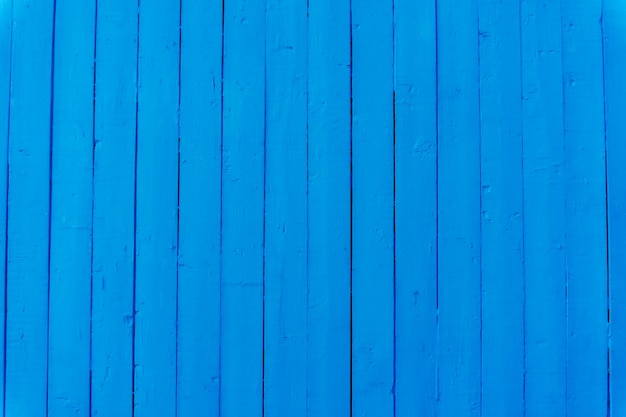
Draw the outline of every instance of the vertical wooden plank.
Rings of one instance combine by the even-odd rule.
[[[565,206],[563,116],[562,59],[559,0],[524,0],[521,4],[522,64],[524,189],[524,244],[526,281],[525,342],[525,371],[526,415],[530,417],[550,415],[557,417],[566,415],[566,287],[565,264]]]
[[[619,0],[604,0],[603,5],[602,21],[604,56],[604,84],[606,125],[605,129],[607,153],[608,210],[609,290],[609,388],[610,416],[616,417],[626,414],[626,398],[623,394],[626,390],[626,283],[623,278],[626,274],[626,258],[623,254],[626,250],[626,186],[626,143],[623,136],[626,131],[626,79],[623,75],[626,70],[626,30],[623,25],[626,20],[626,4]]]
[[[222,161],[222,232],[221,335],[220,416],[225,417],[250,417],[261,416],[263,411],[263,276],[264,208],[265,50],[265,6],[263,2],[252,2],[244,0],[233,0],[225,3],[224,30],[223,152]]]
[[[567,344],[567,413],[568,417],[607,416],[607,390],[607,255],[605,149],[602,43],[601,24],[602,1],[562,0],[563,66],[566,197],[566,254],[568,323]]]
[[[519,5],[489,0],[479,0],[481,163],[481,193],[482,345],[482,416],[524,416],[524,290],[523,239],[523,173],[522,150],[521,76]]]
[[[137,125],[136,210],[136,273],[135,280],[136,298],[134,416],[174,415],[176,411],[176,324],[177,268],[178,153],[179,137],[178,124],[179,76],[180,1],[168,0],[163,2],[141,2],[139,8],[138,102]]]
[[[193,0],[182,2],[181,30],[180,133],[179,249],[178,274],[177,412],[179,417],[219,414],[220,263],[221,153],[222,3]]]
[[[100,0],[97,4],[96,63],[96,92],[94,129],[93,240],[92,331],[92,376],[91,395],[93,416],[131,417],[133,404],[134,252],[135,160],[137,53],[137,3],[120,0]]]
[[[309,3],[308,70],[308,283],[308,350],[307,369],[308,415],[312,417],[334,416],[346,417],[350,415],[350,173],[350,74],[350,1],[323,0]]]
[[[307,2],[296,0],[267,0],[266,5],[266,39],[265,43],[266,75],[266,102],[265,249],[264,361],[264,415],[269,417],[294,415],[306,416],[307,394],[307,173]]]
[[[7,230],[8,180],[8,152],[10,105],[11,59],[12,2],[6,1],[0,3],[0,335],[1,339],[0,348],[0,416],[4,417],[5,389],[5,362],[6,309],[7,257]]]
[[[437,292],[437,169],[436,16],[436,1],[394,0],[394,66],[396,165],[395,177],[396,197],[395,227],[396,265],[396,385],[396,412],[398,416],[419,415],[434,416],[436,406]]]
[[[438,284],[439,330],[438,361],[439,416],[475,416],[480,413],[481,373],[480,307],[481,303],[480,246],[480,158],[478,36],[478,1],[474,0],[461,3],[448,0],[439,0],[437,4],[438,116]]]
[[[353,352],[352,398],[353,416],[389,416],[394,414],[394,226],[394,212],[393,57],[393,32],[392,1],[357,0],[352,2],[353,124],[353,172],[352,238],[353,262],[352,294]]]
[[[21,1],[13,3],[13,41],[11,67],[11,99],[9,156],[8,228],[6,378],[6,415],[21,415],[44,416],[47,412],[48,296],[49,256],[49,243],[51,88],[54,6],[53,2]]]
[[[52,180],[50,244],[48,403],[48,416],[90,416],[90,358],[91,288],[92,179],[93,149],[95,3],[67,0],[56,0],[53,80],[54,102],[52,118]]]

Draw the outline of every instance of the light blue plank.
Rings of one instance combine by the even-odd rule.
[[[265,7],[263,3],[234,0],[225,3],[224,32],[224,55],[222,211],[222,228],[221,339],[220,416],[225,417],[253,417],[263,415],[263,274],[264,200],[264,177],[265,21]]]
[[[601,25],[602,1],[563,0],[562,5],[563,66],[564,104],[566,199],[565,217],[567,230],[566,245],[568,343],[567,358],[567,416],[572,417],[608,416],[607,342],[607,255],[605,149],[602,40]]]
[[[267,0],[266,5],[266,102],[265,251],[264,363],[264,416],[307,416],[307,196],[307,3],[297,0]]]
[[[136,217],[135,336],[134,417],[145,417],[159,415],[174,415],[176,411],[176,330],[177,275],[178,143],[178,134],[180,4],[178,0],[169,0],[161,2],[141,2],[139,10],[138,92],[136,178]]]
[[[308,85],[308,289],[308,354],[307,367],[308,417],[338,416],[346,417],[350,415],[350,127],[350,2],[324,1],[309,2]]]
[[[12,2],[6,1],[0,3],[0,312],[6,312],[6,280],[7,228],[8,156],[9,122],[11,67],[11,34],[12,18],[11,14]],[[0,388],[0,416],[4,417],[5,371],[5,340],[6,318],[5,313],[0,313],[0,334],[2,338],[0,345]]]
[[[481,372],[480,308],[481,304],[480,249],[480,157],[478,37],[478,0],[462,2],[439,0],[437,4],[438,110],[438,289],[439,326],[438,347],[438,383],[439,417],[476,416],[480,414]]]
[[[48,297],[49,245],[51,82],[53,39],[53,2],[21,1],[13,4],[13,24],[11,72],[11,101],[9,150],[8,233],[6,361],[6,415],[45,416],[47,412]]]
[[[353,98],[352,177],[352,325],[352,391],[352,416],[392,416],[394,411],[394,167],[393,104],[393,36],[392,1],[378,1],[358,0],[352,2],[352,94]]]
[[[525,0],[521,4],[523,131],[524,190],[524,244],[526,281],[525,320],[525,395],[526,413],[528,417],[549,415],[557,417],[566,416],[566,299],[565,246],[565,197],[563,119],[563,104],[560,7],[559,1]]]
[[[50,240],[50,264],[48,378],[48,416],[90,416],[90,338],[91,308],[91,262],[93,134],[95,11],[95,3],[67,0],[58,0],[56,4],[55,23],[54,68],[54,104],[52,118],[52,186]]]
[[[519,4],[479,0],[480,63],[481,176],[482,221],[481,225],[482,313],[482,416],[524,416],[524,283],[523,246],[523,175],[522,150],[521,77]]]
[[[92,415],[106,417],[131,417],[133,404],[133,350],[134,244],[135,168],[137,33],[137,5],[123,0],[111,1],[98,1],[96,49],[96,79],[94,172],[93,207],[93,275],[92,298]]]
[[[610,370],[609,377],[611,416],[616,417],[626,414],[626,335],[626,282],[623,278],[626,274],[626,258],[624,254],[626,248],[626,184],[624,180],[626,173],[626,143],[623,136],[626,130],[626,79],[623,74],[626,70],[626,30],[624,24],[626,20],[626,3],[619,0],[604,0],[603,5],[602,24],[604,48],[604,88],[605,100],[608,191],[607,201],[608,205],[609,292],[609,318],[610,324],[609,351]]]
[[[395,242],[396,246],[396,416],[416,415],[433,417],[436,407],[437,292],[437,175],[436,26],[435,1],[394,0],[395,104],[396,170],[395,174],[396,204]]]
[[[220,279],[221,135],[222,19],[222,3],[196,0],[182,2],[181,48],[180,159],[179,227],[177,381],[178,396],[177,413],[179,417],[219,414]]]

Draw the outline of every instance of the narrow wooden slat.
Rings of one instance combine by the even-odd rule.
[[[566,222],[566,254],[568,323],[567,356],[567,416],[572,417],[582,417],[607,416],[608,397],[607,358],[607,256],[605,147],[602,42],[601,23],[602,1],[563,0],[562,7],[563,64],[566,198],[565,218]]]
[[[333,416],[344,417],[350,416],[350,92],[350,3],[332,0],[309,2],[308,69],[308,313],[308,349],[307,368],[308,416],[313,417]]]
[[[299,0],[267,0],[266,5],[266,41],[265,45],[266,75],[266,112],[265,239],[264,376],[264,415],[268,417],[294,415],[305,416],[307,410],[307,173],[307,3]]]
[[[90,359],[91,287],[92,182],[93,152],[95,3],[69,0],[57,0],[56,5],[54,59],[54,104],[52,118],[52,181],[50,241],[50,257],[48,398],[48,416],[90,416]]]
[[[139,8],[139,29],[136,193],[136,219],[135,334],[134,417],[145,417],[159,415],[174,415],[176,408],[176,329],[178,170],[178,133],[180,5],[179,0],[168,0],[161,2],[141,2]]]
[[[0,312],[6,312],[6,293],[7,241],[8,171],[8,155],[10,100],[11,66],[11,32],[12,26],[11,1],[0,2]],[[5,388],[5,347],[6,313],[0,313],[0,334],[2,339],[0,345],[0,416],[4,416]]]
[[[395,319],[396,349],[396,416],[419,415],[432,416],[436,408],[437,292],[437,175],[436,26],[435,1],[416,2],[409,0],[394,0],[394,48],[395,134],[396,146],[395,155],[396,219],[395,226],[396,264],[396,315]]]
[[[263,3],[234,0],[225,3],[224,28],[224,64],[222,186],[222,252],[221,321],[220,416],[225,417],[256,417],[262,415],[263,407],[263,274],[264,192],[265,36],[265,7]]]
[[[201,1],[186,1],[182,3],[180,90],[180,215],[178,275],[177,412],[179,417],[219,414],[220,281],[221,135],[222,3]]]
[[[480,61],[481,182],[481,212],[482,328],[482,411],[485,416],[524,416],[524,289],[523,238],[523,179],[521,89],[520,20],[518,4],[479,0]]]
[[[526,413],[528,417],[549,415],[557,417],[566,416],[566,283],[565,258],[565,188],[564,165],[562,58],[559,1],[524,0],[521,5],[523,130],[524,192],[524,254],[526,279],[525,322],[525,395]]]
[[[393,82],[393,54],[392,1],[357,0],[352,2],[352,94],[353,98],[352,175],[352,339],[352,416],[393,416],[394,402],[394,215],[394,191]]]
[[[54,6],[53,2],[27,1],[15,1],[13,5],[13,20],[11,74],[11,101],[9,155],[8,228],[6,362],[6,415],[21,415],[44,416],[47,412],[48,312],[50,168],[51,88]]]
[[[92,354],[92,382],[91,389],[92,415],[128,417],[132,416],[133,398],[133,340],[134,252],[135,163],[137,34],[137,4],[123,0],[115,1],[98,1],[96,45],[96,90],[94,130],[93,217]]]
[[[481,372],[480,308],[481,304],[480,247],[480,157],[478,37],[478,0],[462,2],[440,0],[437,4],[438,116],[438,309],[438,383],[439,417],[476,416],[480,414]]]
[[[603,4],[602,21],[603,42],[605,111],[606,123],[607,171],[608,192],[607,199],[608,206],[609,294],[609,312],[608,316],[610,328],[609,339],[609,388],[610,416],[617,417],[626,414],[626,378],[626,283],[623,278],[626,274],[626,258],[623,254],[626,249],[626,185],[626,143],[623,136],[626,131],[626,80],[623,75],[626,68],[626,31],[623,26],[626,19],[626,5],[620,0],[605,0]]]

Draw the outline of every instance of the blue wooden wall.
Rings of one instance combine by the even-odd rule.
[[[626,3],[621,0],[71,0],[0,0],[0,283],[0,415],[6,417],[263,417],[464,417],[565,417],[626,416]]]

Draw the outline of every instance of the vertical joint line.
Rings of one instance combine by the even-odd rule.
[[[520,123],[521,166],[522,174],[522,232],[522,263],[523,285],[522,316],[523,346],[523,358],[522,393],[523,415],[526,415],[526,348],[527,344],[526,337],[527,330],[526,323],[526,266],[525,262],[526,256],[526,244],[525,240],[526,228],[526,221],[525,204],[526,200],[525,193],[525,170],[524,157],[525,157],[524,136],[524,78],[522,24],[522,1],[519,2],[518,11],[519,47],[520,71],[520,100],[521,104],[520,108],[521,112]]]
[[[607,128],[606,88],[605,57],[605,25],[604,21],[605,5],[605,0],[601,1],[601,18],[600,22],[601,38],[601,48],[603,73],[602,82],[603,108],[604,157],[605,193],[605,212],[606,252],[606,269],[607,319],[607,413],[607,417],[611,411],[611,328],[610,312],[611,306],[611,272],[610,263],[609,212],[610,208],[609,201],[609,182],[608,159]]]
[[[264,13],[263,17],[264,25],[263,46],[264,50],[263,55],[263,111],[264,115],[263,120],[263,200],[262,253],[262,343],[261,347],[262,353],[262,396],[261,400],[262,406],[262,415],[265,416],[266,396],[265,369],[266,365],[265,349],[266,327],[266,251],[266,214],[267,206],[266,202],[267,194],[267,0],[264,0]]]
[[[436,146],[435,169],[436,184],[435,189],[435,204],[436,208],[435,213],[436,242],[435,247],[435,271],[436,275],[435,282],[436,329],[436,388],[436,409],[438,409],[438,403],[440,395],[439,347],[440,341],[439,310],[439,155],[440,151],[439,146],[439,37],[438,0],[434,0],[435,39],[435,134]]]
[[[135,353],[136,341],[136,328],[137,318],[136,289],[137,267],[137,195],[138,181],[137,183],[138,148],[139,118],[138,120],[139,108],[139,71],[140,67],[139,63],[140,41],[140,8],[141,0],[137,0],[137,25],[136,50],[135,95],[135,141],[134,164],[134,195],[133,218],[133,278],[132,301],[132,355],[132,379],[131,383],[132,391],[132,416],[135,416],[136,402],[136,357]]]
[[[98,15],[98,0],[94,5],[94,30],[93,53],[93,73],[92,132],[92,151],[91,160],[92,164],[91,177],[92,181],[91,188],[92,195],[91,202],[91,207],[90,266],[90,310],[89,333],[89,413],[93,416],[93,291],[94,269],[94,229],[95,191],[95,169],[96,147],[97,142],[96,135],[96,99],[97,49]]]
[[[10,19],[9,62],[9,72],[8,83],[9,87],[8,94],[6,142],[6,153],[7,157],[5,171],[6,169],[6,213],[4,221],[5,223],[5,245],[4,249],[5,263],[2,267],[4,268],[4,302],[3,321],[4,325],[3,334],[3,343],[4,347],[3,356],[3,361],[4,365],[2,378],[3,377],[2,407],[3,415],[6,415],[6,380],[7,372],[6,368],[7,360],[7,341],[8,289],[8,259],[9,235],[8,231],[9,221],[9,191],[10,183],[9,179],[10,173],[9,149],[11,126],[11,95],[12,75],[13,69],[12,65],[13,49],[13,7],[14,1],[11,0],[10,11],[11,21]]]
[[[220,215],[219,222],[220,226],[219,247],[219,309],[220,313],[219,324],[219,336],[218,361],[218,403],[217,408],[218,416],[221,415],[221,399],[222,377],[222,326],[221,322],[222,300],[223,264],[223,173],[224,165],[223,167],[224,154],[223,150],[224,116],[224,38],[225,27],[224,22],[225,13],[224,0],[221,1],[222,6],[221,11],[222,15],[221,26],[222,31],[221,42],[221,64],[220,87]]]
[[[478,88],[477,92],[478,98],[478,136],[479,190],[479,242],[478,246],[479,254],[479,321],[480,319],[479,328],[480,354],[479,358],[480,364],[480,381],[479,398],[480,410],[481,416],[483,411],[483,317],[483,272],[482,268],[483,264],[483,180],[482,170],[483,168],[482,149],[482,124],[480,123],[482,111],[482,100],[481,89],[482,85],[480,52],[481,48],[480,23],[480,5],[477,4],[476,14],[477,32],[477,55],[478,77],[477,82]]]
[[[58,1],[54,0],[52,18],[52,34],[51,57],[50,97],[49,134],[49,161],[48,218],[47,276],[47,322],[46,355],[46,417],[49,413],[49,389],[50,377],[49,373],[50,331],[50,291],[51,263],[50,259],[51,251],[52,208],[53,172],[54,119],[54,82],[55,76],[54,72],[55,62],[56,22],[57,2]]]
[[[179,276],[180,254],[180,203],[181,165],[181,85],[182,43],[182,20],[183,0],[179,0],[178,33],[178,86],[177,109],[177,134],[178,138],[177,145],[177,184],[176,229],[176,278],[175,301],[175,405],[175,416],[178,416],[179,380],[178,368],[179,350]]]
[[[393,415],[397,416],[397,396],[396,392],[397,376],[397,263],[397,239],[396,235],[397,225],[397,185],[396,181],[397,169],[397,165],[396,157],[397,153],[396,96],[396,47],[395,30],[396,26],[395,11],[395,0],[391,0],[392,18],[392,107],[393,151],[393,244],[393,383],[392,387],[393,401]]]
[[[353,400],[354,396],[353,389],[353,382],[354,378],[353,371],[353,123],[353,69],[353,24],[352,20],[353,16],[353,2],[350,0],[349,7],[349,22],[350,26],[349,30],[350,40],[350,113],[350,208],[350,235],[349,239],[350,243],[350,272],[349,285],[350,289],[349,300],[350,328],[350,363],[349,367],[350,375],[350,417],[353,417]]]
[[[219,273],[220,277],[219,288],[219,303],[220,317],[219,330],[220,340],[222,340],[222,325],[221,321],[222,303],[223,262],[223,242],[222,233],[224,222],[224,218],[223,214],[224,208],[224,0],[222,0],[222,51],[220,81],[220,239],[219,246],[220,244]],[[218,416],[221,412],[222,390],[222,345],[220,342],[218,350],[218,379],[217,410]]]

